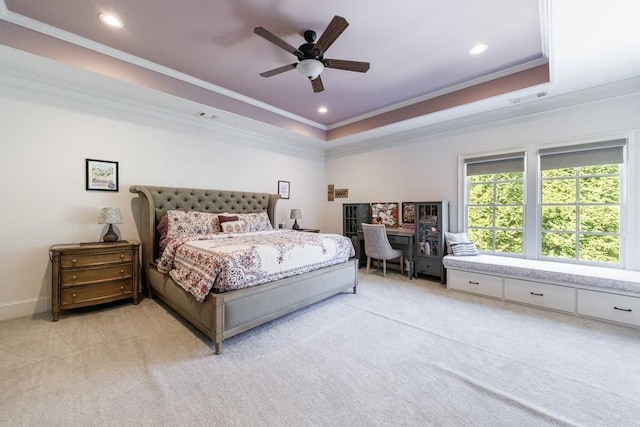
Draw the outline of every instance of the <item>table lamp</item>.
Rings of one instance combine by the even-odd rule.
[[[119,208],[109,207],[101,208],[98,218],[98,224],[109,224],[108,230],[103,237],[103,242],[118,242],[118,236],[114,231],[112,225],[115,224],[122,224],[122,219],[121,212]]]
[[[292,227],[292,229],[297,230],[301,229],[297,222],[297,219],[301,219],[302,218],[301,211],[300,209],[291,209],[290,218],[290,219],[294,219],[294,223]]]

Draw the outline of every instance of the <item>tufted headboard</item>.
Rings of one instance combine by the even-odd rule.
[[[157,242],[156,226],[159,219],[167,210],[187,210],[214,213],[228,212],[233,213],[246,213],[267,212],[272,225],[275,229],[275,208],[279,198],[278,194],[200,189],[165,187],[134,185],[129,188],[130,193],[137,193],[141,201],[140,209],[141,213],[141,238],[143,245],[143,264],[146,271],[154,262],[154,253]]]

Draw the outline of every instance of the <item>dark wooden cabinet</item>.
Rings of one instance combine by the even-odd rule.
[[[437,202],[416,202],[414,206],[415,220],[415,239],[414,252],[415,274],[421,274],[438,277],[443,284],[446,278],[445,271],[442,263],[442,259],[446,254],[446,248],[444,238],[444,233],[449,230],[449,202],[443,201]]]
[[[349,237],[353,243],[356,254],[355,257],[360,260],[360,265],[362,265],[363,252],[364,252],[363,246],[358,239],[358,232],[362,232],[361,223],[370,223],[371,219],[371,208],[369,203],[355,203],[353,204],[343,204],[343,235]],[[366,257],[364,257],[365,263],[366,265]]]
[[[124,299],[133,298],[134,305],[138,303],[140,269],[139,256],[140,241],[120,241],[111,243],[86,243],[54,245],[50,249],[50,255],[52,263],[52,315],[53,321],[57,321],[61,310],[84,307]]]
[[[356,204],[343,204],[343,235],[344,235],[350,238],[357,237],[357,233],[362,230],[361,223],[370,223],[371,217],[371,211],[370,204],[366,203],[358,203]]]

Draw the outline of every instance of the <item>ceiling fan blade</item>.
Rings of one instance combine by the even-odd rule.
[[[340,35],[349,25],[345,18],[336,15],[329,24],[317,41],[315,45],[315,48],[320,50],[323,53],[331,46]]]
[[[292,63],[294,64],[290,64],[274,69],[261,73],[260,72],[260,76],[265,77],[269,77],[288,71],[296,68],[297,63]]]
[[[301,52],[296,48],[280,38],[263,27],[254,27],[254,33],[262,37],[268,41],[295,55],[296,57],[300,58],[304,56],[302,52]]]
[[[322,92],[324,89],[323,82],[322,84],[321,76],[318,76],[316,79],[312,80],[311,81],[312,86],[314,93]]]
[[[370,66],[370,62],[363,62],[346,60],[332,59],[327,59],[325,58],[323,62],[326,68],[331,68],[359,72],[365,73],[369,70]]]

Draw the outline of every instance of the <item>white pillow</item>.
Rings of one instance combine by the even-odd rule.
[[[449,254],[453,253],[451,247],[452,244],[469,242],[467,234],[463,232],[461,233],[457,233],[445,232],[445,238],[447,249],[447,253]]]
[[[246,225],[244,221],[240,220],[236,221],[228,221],[224,222],[220,225],[223,233],[244,233],[246,230]]]

